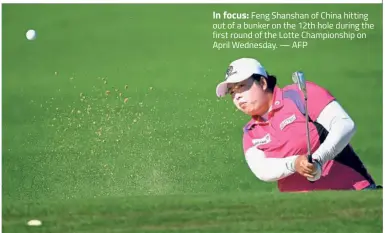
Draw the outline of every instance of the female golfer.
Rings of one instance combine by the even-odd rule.
[[[352,190],[375,189],[376,185],[360,159],[349,144],[352,137],[355,132],[355,124],[333,96],[325,89],[312,82],[306,82],[308,102],[310,144],[313,160],[309,162],[307,158],[307,148],[306,123],[304,107],[304,96],[295,84],[279,88],[276,84],[276,78],[268,74],[262,65],[257,60],[250,58],[242,58],[232,62],[229,66],[224,81],[217,85],[216,91],[218,98],[229,94],[237,108],[252,118],[243,128],[243,147],[247,163],[251,170],[260,180],[269,182],[277,181],[279,190],[283,192],[302,192],[318,190]]]

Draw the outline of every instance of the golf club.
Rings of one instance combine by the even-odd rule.
[[[305,113],[306,121],[306,128],[307,142],[308,162],[311,163],[313,162],[310,145],[309,120],[308,116],[307,101],[307,96],[306,81],[304,75],[304,73],[300,71],[296,71],[298,72],[294,72],[292,76],[292,79],[295,84],[298,84],[298,87],[302,92],[304,96]]]

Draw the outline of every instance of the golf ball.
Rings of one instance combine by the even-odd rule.
[[[27,225],[32,226],[41,226],[42,224],[43,223],[39,220],[33,219],[35,220],[32,220],[28,221]]]
[[[27,31],[26,34],[26,38],[29,40],[34,40],[36,37],[36,31],[31,29]]]

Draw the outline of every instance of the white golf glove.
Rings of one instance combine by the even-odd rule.
[[[313,173],[314,177],[315,178],[306,178],[310,181],[316,181],[320,179],[322,174],[322,165],[316,160],[313,162],[316,167],[316,171]]]

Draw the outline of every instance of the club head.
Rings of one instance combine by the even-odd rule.
[[[303,92],[304,92],[305,95],[306,93],[306,82],[305,77],[303,72],[299,71],[295,72],[294,72],[292,76],[292,79],[295,84],[298,84],[298,88]]]

